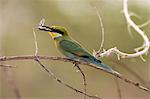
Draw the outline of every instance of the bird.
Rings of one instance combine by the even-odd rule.
[[[49,31],[48,32],[50,36],[51,36],[55,43],[56,48],[64,55],[69,58],[75,61],[85,61],[93,64],[100,67],[108,72],[112,73],[116,73],[119,74],[118,72],[114,70],[109,66],[103,63],[99,60],[96,58],[91,54],[80,44],[71,37],[70,36],[66,28],[61,26],[57,26],[53,25],[49,27],[44,25],[44,21],[42,21],[41,23],[40,21],[39,28],[38,26],[39,30]]]

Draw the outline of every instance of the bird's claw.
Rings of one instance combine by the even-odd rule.
[[[78,66],[79,63],[76,61],[73,62],[74,67]]]

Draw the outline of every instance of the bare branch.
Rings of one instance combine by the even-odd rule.
[[[87,87],[86,77],[84,73],[77,62],[73,64],[76,66],[74,67],[78,67],[77,68],[81,74],[83,78],[84,90],[85,94],[87,92],[86,85]],[[84,99],[86,99],[86,95],[84,95]]]
[[[140,15],[139,17],[139,15],[135,13],[130,11],[129,14],[130,17],[134,16],[135,17],[139,19],[142,19]]]
[[[38,55],[38,47],[36,34],[34,30],[34,27],[33,29],[33,34],[34,38],[35,50],[35,56]]]
[[[102,53],[98,52],[94,54],[97,54],[93,56],[101,57],[107,56],[113,53],[117,55],[120,60],[120,56],[122,58],[132,58],[147,54],[148,51],[150,47],[150,42],[146,34],[131,20],[128,10],[128,8],[127,1],[129,0],[124,0],[123,5],[123,12],[125,16],[127,22],[129,26],[130,26],[142,37],[144,41],[142,46],[141,46],[143,50],[141,50],[131,54],[122,52],[121,51],[116,48],[118,47],[111,48],[106,51],[105,51]]]
[[[36,59],[37,56],[41,61],[41,59],[46,60],[56,60],[61,61],[74,63],[75,61],[68,58],[65,58],[53,56],[42,56],[38,55],[38,56],[31,55],[27,55],[25,56],[6,56],[0,57],[0,61],[8,61],[17,60],[15,61],[20,60],[32,60]],[[119,78],[125,82],[129,84],[133,85],[139,88],[140,89],[141,89],[147,92],[150,92],[149,88],[147,88],[138,83],[131,80],[122,75],[117,74],[115,73],[111,73],[104,70],[103,68],[99,67],[96,66],[87,62],[81,61],[77,62],[82,65],[84,65],[97,69],[105,72]]]
[[[103,99],[97,96],[93,96],[79,90],[69,85],[55,76],[55,75],[52,71],[47,69],[46,66],[41,63],[39,59],[41,59],[39,57],[34,59],[36,60],[36,62],[47,72],[50,77],[51,77],[59,83],[73,90],[78,93],[82,94],[90,98],[99,99]]]
[[[133,38],[133,36],[131,31],[131,27],[128,23],[127,28],[127,29],[131,38]]]
[[[115,60],[111,58],[110,61],[115,62],[113,63],[117,64],[121,66],[131,74],[139,80],[139,82],[148,88],[149,88],[149,87],[144,79],[133,70],[132,69],[128,67],[129,66],[117,60]]]
[[[4,67],[13,68],[17,68],[15,66],[9,65],[0,64],[0,67]]]
[[[98,10],[96,6],[93,8],[95,8],[98,18],[99,18],[100,26],[102,34],[102,39],[100,47],[98,52],[100,52],[104,44],[104,39],[105,41],[104,35],[105,31],[104,33],[104,28],[103,24],[102,19]]]
[[[118,79],[119,78],[115,77],[115,80],[117,88],[118,95],[119,99],[122,99],[121,91]]]
[[[143,24],[137,26],[140,28],[144,27],[150,24],[150,20],[146,22]]]
[[[118,95],[119,99],[122,99],[121,91],[118,78],[116,76],[114,79],[116,84]],[[114,67],[114,69],[115,69],[115,68]]]
[[[2,69],[4,72],[6,76],[6,78],[5,76],[6,80],[11,87],[12,87],[14,94],[16,98],[17,99],[21,99],[21,94],[18,87],[17,86],[14,75],[13,71],[12,71],[12,66],[10,65],[0,64],[0,66],[9,67],[11,67],[11,68],[2,68]],[[0,61],[0,63],[1,63],[1,62]]]

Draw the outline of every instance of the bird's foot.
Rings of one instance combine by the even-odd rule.
[[[73,63],[74,67],[78,66],[79,64],[79,62],[75,61]]]
[[[79,62],[75,61],[73,62],[74,68],[76,71],[77,72],[79,72]]]

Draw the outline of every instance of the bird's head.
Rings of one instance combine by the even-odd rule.
[[[64,37],[68,36],[67,30],[63,27],[61,26],[51,26],[50,29],[49,33],[53,39],[58,39],[56,38]]]
[[[55,39],[64,37],[68,37],[68,35],[67,31],[64,27],[60,26],[53,26],[53,25],[49,27],[44,25],[45,21],[45,19],[42,19],[39,24],[38,27],[39,30],[48,31],[48,32],[51,36],[54,40]]]

